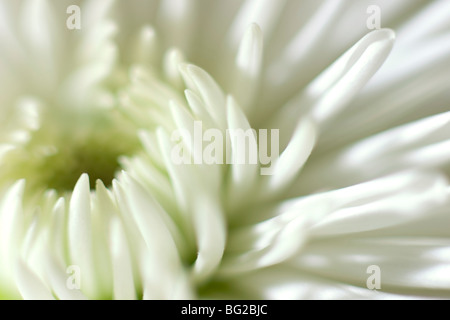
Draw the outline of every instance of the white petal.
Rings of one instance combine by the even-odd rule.
[[[290,135],[295,125],[299,115],[306,112],[310,112],[314,120],[322,126],[343,109],[364,86],[384,62],[391,50],[394,42],[394,32],[388,29],[384,29],[371,32],[365,36],[315,79],[305,90],[300,96],[295,98],[284,107],[280,114],[275,120],[272,126],[274,128],[283,128],[282,137],[282,145]]]
[[[242,5],[229,31],[228,38],[230,45],[235,49],[238,45],[241,38],[242,40],[243,31],[252,23],[256,23],[259,25],[266,36],[270,36],[277,23],[285,4],[285,0],[278,1],[266,0],[246,0]]]
[[[218,174],[220,175],[219,166],[214,166],[174,165],[170,156],[171,144],[167,135],[164,131],[158,130],[158,135],[160,146],[164,155],[165,160],[180,207],[181,212],[184,213],[184,223],[182,224],[187,240],[188,247],[192,246],[190,242],[193,238],[197,245],[198,256],[194,266],[194,276],[197,281],[203,281],[212,273],[220,262],[225,245],[226,229],[222,210],[219,199],[218,193],[220,181]],[[202,176],[202,180],[197,178]]]
[[[177,281],[171,296],[170,299],[177,300],[190,300],[197,299],[197,298],[194,292],[194,288],[191,283],[189,276],[186,274],[182,273],[177,280]]]
[[[185,92],[186,99],[188,103],[188,104],[192,111],[197,117],[197,118],[202,120],[204,126],[208,128],[213,128],[215,127],[213,118],[211,116],[208,112],[206,107],[204,103],[203,103],[201,99],[194,91],[187,89]]]
[[[18,147],[12,144],[0,144],[0,160],[1,162],[3,157],[4,157],[10,152],[16,149]]]
[[[307,90],[313,94],[319,90],[326,90],[326,93],[316,102],[312,108],[312,116],[319,122],[325,121],[338,112],[351,100],[368,81],[384,62],[392,48],[394,37],[394,33],[389,30],[381,30],[372,32],[365,37],[353,47],[340,59],[323,73]]]
[[[109,20],[99,20],[95,26],[88,28],[86,33],[81,39],[81,43],[75,48],[77,49],[75,57],[81,63],[87,63],[92,62],[101,56],[101,52],[103,51],[105,47],[113,45],[113,37],[117,34],[118,30],[117,24]]]
[[[92,29],[97,23],[105,21],[108,17],[114,6],[116,2],[115,0],[106,0],[101,2],[93,0],[87,0],[83,9],[83,20],[85,23],[87,29]]]
[[[131,68],[130,69],[130,77],[133,84],[129,90],[129,94],[139,102],[143,100],[148,103],[154,104],[152,107],[164,112],[171,100],[175,100],[178,104],[183,104],[183,100],[180,94],[168,85],[162,82],[150,71],[140,66],[136,66]],[[144,105],[144,110],[150,107],[148,105]]]
[[[369,94],[380,94],[381,90],[390,92],[394,88],[404,82],[410,81],[412,77],[419,75],[440,65],[444,66],[448,60],[450,49],[450,35],[445,34],[432,38],[427,38],[417,44],[395,46],[384,67],[380,69],[380,72],[376,74],[367,86]],[[404,59],[404,55],[408,55],[408,59]]]
[[[47,271],[47,276],[49,280],[51,287],[58,299],[63,300],[87,300],[87,299],[80,290],[75,288],[71,289],[67,286],[67,282],[70,276],[70,273],[67,273],[63,266],[59,263],[52,256],[48,255],[47,257],[44,257],[46,265]]]
[[[13,23],[14,17],[13,9],[10,2],[5,1],[0,1],[0,36],[2,40],[0,47],[0,54],[2,58],[2,62],[11,61],[15,64],[13,65],[19,64],[26,59],[26,52],[22,46],[20,42],[20,38],[17,34]]]
[[[311,119],[305,118],[299,122],[295,131],[288,145],[279,158],[275,161],[273,170],[272,174],[269,178],[268,184],[266,188],[268,192],[273,192],[281,189],[293,181],[309,157],[316,142],[316,126]]]
[[[22,241],[23,241],[21,249],[22,256],[27,258],[26,262],[30,263],[30,259],[28,259],[35,251],[39,250],[40,244],[39,242],[42,242],[42,238],[44,237],[44,232],[39,232],[38,224],[39,222],[38,217],[42,215],[41,210],[37,209],[32,221],[27,229]],[[34,266],[35,270],[38,269],[38,266]]]
[[[433,209],[431,215],[425,214],[418,218],[398,225],[394,225],[394,226],[363,233],[368,237],[407,237],[411,238],[428,237],[432,235],[437,238],[450,238],[450,228],[448,227],[450,224],[450,216],[448,208],[448,202],[440,207]],[[448,188],[448,199],[450,202],[450,188]]]
[[[140,130],[138,134],[140,141],[146,152],[150,157],[152,161],[157,167],[162,168],[164,167],[164,163],[158,147],[156,134],[152,131]]]
[[[139,253],[140,270],[142,275],[142,281],[141,279],[143,294],[142,299],[146,300],[165,299],[163,300],[182,299],[192,299],[194,296],[189,278],[184,270],[177,270],[180,272],[168,274],[166,270],[160,268],[157,257],[152,257],[150,252],[146,250]]]
[[[172,128],[173,126],[172,122],[167,112],[162,111],[161,107],[166,107],[165,105],[159,106],[154,101],[149,99],[149,90],[147,90],[133,86],[126,92],[123,91],[119,94],[120,106],[121,111],[134,121],[137,127],[150,129],[153,130],[158,126],[162,126],[166,128]],[[143,91],[147,95],[142,95]],[[151,108],[147,108],[150,104]]]
[[[183,87],[183,82],[181,74],[178,67],[180,64],[184,63],[184,57],[182,52],[176,49],[169,49],[165,55],[164,60],[164,72],[166,77],[172,85],[176,88],[181,90]]]
[[[148,193],[135,181],[124,173],[124,178],[126,182],[125,194],[128,200],[128,205],[132,214],[149,250],[153,252],[156,256],[160,256],[161,263],[172,268],[178,266],[180,262],[176,242],[180,237],[175,226],[168,215],[152,196]]]
[[[443,31],[450,26],[447,13],[450,11],[450,5],[448,1],[440,0],[429,3],[424,9],[418,11],[418,13],[412,18],[408,19],[406,23],[398,29],[398,34],[402,44],[408,42],[419,41],[427,37],[431,37],[438,32]]]
[[[197,244],[198,256],[194,265],[193,274],[196,281],[203,281],[214,271],[220,262],[225,245],[226,232],[226,228],[218,193],[220,184],[220,167],[216,166],[174,165],[170,155],[172,146],[168,136],[163,130],[159,129],[157,132],[159,144],[165,160],[167,169],[172,181],[173,186],[180,206],[180,210],[185,214],[185,221],[182,225],[186,235],[189,247],[191,239],[195,239]],[[202,180],[197,178],[202,176]]]
[[[444,141],[450,137],[450,112],[437,115],[384,132],[357,143],[346,152],[345,161],[349,161],[352,166],[370,161],[375,159],[380,160],[380,158],[399,153],[404,153],[439,142]]]
[[[180,257],[177,246],[181,239],[178,231],[168,215],[150,195],[139,184],[123,172],[121,179],[125,181],[123,187],[115,183],[115,189],[116,193],[121,195],[122,201],[126,202],[122,210],[127,210],[123,213],[131,215],[135,222],[135,226],[145,242],[144,246],[139,245],[135,250],[138,257],[138,261],[142,277],[142,281],[144,292],[144,299],[148,298],[159,299],[166,299],[170,297],[178,284],[177,280],[180,274],[183,272]]]
[[[225,96],[221,89],[212,77],[206,72],[202,69],[193,65],[189,65],[187,68],[189,75],[196,87],[201,96],[208,111],[211,116],[215,121],[219,128],[224,128],[226,119]]]
[[[76,265],[80,268],[82,275],[81,289],[89,296],[95,295],[98,288],[96,288],[95,273],[93,259],[92,234],[91,207],[91,203],[89,182],[89,178],[87,174],[83,174],[79,179],[74,188],[70,201],[69,210],[68,229],[69,251],[72,265]]]
[[[372,265],[380,266],[381,276],[381,290],[395,291],[399,292],[403,289],[418,289],[419,294],[433,294],[433,290],[447,290],[435,292],[446,296],[450,296],[450,243],[447,239],[425,238],[396,238],[368,239],[332,239],[315,243],[311,243],[292,264],[305,270],[310,270],[319,275],[342,281],[349,282],[365,288],[369,275],[366,269]],[[319,263],[311,257],[315,256],[323,257],[323,261]]]
[[[355,140],[355,137],[366,137],[400,125],[442,112],[448,111],[448,107],[441,102],[446,99],[449,89],[449,84],[447,80],[449,69],[447,64],[443,62],[427,70],[420,71],[395,85],[386,87],[381,97],[379,92],[373,92],[374,96],[368,100],[355,101],[355,105],[366,106],[357,110],[351,108],[344,114],[332,125],[328,126],[322,136],[322,148],[325,150],[331,146],[335,148]]]
[[[290,85],[286,83],[293,74],[293,70],[300,70],[300,68],[314,59],[314,54],[318,54],[318,47],[322,42],[324,37],[329,29],[336,21],[339,18],[343,8],[344,1],[327,0],[322,2],[320,6],[303,27],[301,27],[297,33],[292,39],[284,48],[281,54],[269,68],[266,81],[273,85]]]
[[[189,0],[170,0],[161,2],[158,14],[158,24],[160,25],[166,46],[175,46],[175,45],[184,51],[190,50],[191,38],[196,30],[197,22],[197,8],[198,4],[197,1]]]
[[[231,168],[231,180],[229,184],[230,199],[229,200],[230,203],[238,203],[244,198],[249,197],[249,192],[253,191],[252,186],[258,177],[259,173],[259,167],[258,163],[251,164],[250,161],[251,156],[250,152],[251,150],[250,146],[254,144],[255,148],[253,151],[257,153],[257,141],[256,136],[253,131],[247,140],[245,137],[244,142],[249,142],[241,145],[242,141],[237,141],[238,138],[231,139],[231,146],[232,158],[236,161],[232,161]],[[252,129],[245,115],[232,97],[228,97],[227,103],[228,113],[228,127],[230,131],[237,132],[241,130],[246,133]],[[240,154],[244,154],[244,159],[246,159],[246,164],[238,164],[236,160],[240,158]]]
[[[448,168],[450,156],[449,148],[445,147],[449,144],[450,130],[450,112],[440,114],[392,129],[362,140],[335,153],[324,156],[311,163],[302,178],[310,183],[303,185],[313,189],[317,186],[329,185],[342,186],[353,184],[409,168]]]
[[[262,32],[258,25],[252,24],[247,30],[241,42],[238,53],[236,57],[235,64],[234,76],[230,79],[232,88],[231,91],[239,103],[246,111],[247,115],[251,113],[250,107],[254,101],[260,81],[260,75],[262,67],[263,53],[263,37]]]
[[[39,102],[33,99],[29,99],[25,98],[20,100],[17,106],[19,110],[18,112],[22,115],[21,120],[23,123],[24,127],[32,131],[39,129],[40,125],[40,118],[39,120],[40,113],[39,113],[41,106]]]
[[[286,210],[275,217],[257,224],[235,229],[230,232],[228,241],[226,254],[218,272],[218,276],[234,276],[239,273],[251,271],[280,263],[292,257],[298,253],[305,243],[309,235],[308,230],[312,225],[330,210],[330,206],[327,200],[318,198],[314,199],[310,198],[305,201],[301,201],[290,206],[285,206]]]
[[[158,138],[161,150],[164,156],[167,168],[170,176],[180,205],[180,209],[185,215],[184,217],[185,221],[182,225],[187,238],[188,248],[192,238],[196,240],[198,254],[197,259],[194,265],[193,274],[196,281],[201,281],[206,280],[219,264],[225,247],[226,229],[223,213],[218,195],[218,189],[220,182],[218,175],[217,166],[206,166],[182,165],[178,166],[173,163],[170,156],[170,151],[172,146],[166,133],[162,130],[157,130]],[[203,179],[197,179],[200,175]],[[187,185],[186,181],[190,181]]]
[[[202,146],[197,144],[192,140],[195,139],[194,126],[194,122],[195,120],[189,112],[183,107],[179,105],[174,101],[170,101],[170,110],[173,118],[177,127],[180,131],[181,136],[185,146],[190,155],[194,158],[190,159],[195,163],[195,159],[201,159],[203,156],[203,150],[195,147]],[[202,139],[203,137],[203,131],[202,134]]]
[[[136,299],[136,290],[134,284],[133,270],[131,263],[131,256],[128,247],[128,243],[126,239],[125,234],[119,220],[116,218],[111,222],[110,243],[110,247],[112,259],[113,272],[113,276],[114,298],[120,300]]]
[[[140,63],[146,65],[148,65],[156,62],[157,60],[158,49],[159,49],[155,30],[150,26],[145,26],[141,28],[141,29],[137,38],[135,42],[133,53],[133,63]]]
[[[205,189],[202,196],[198,197],[195,204],[193,217],[196,234],[198,250],[198,254],[193,269],[193,276],[195,281],[200,282],[207,280],[220,264],[221,262],[226,243],[226,224],[219,197],[215,197],[207,194]]]
[[[281,230],[274,236],[269,246],[254,251],[250,251],[236,257],[226,259],[223,263],[219,272],[219,276],[228,275],[249,271],[270,266],[282,262],[300,250],[306,240],[304,221],[299,219],[290,222],[285,228]]]
[[[433,212],[438,207],[444,204],[447,198],[447,194],[448,182],[441,177],[425,176],[421,177],[417,177],[396,191],[388,193],[382,196],[383,190],[377,191],[375,189],[370,198],[359,198],[355,192],[350,203],[346,205],[341,205],[341,209],[336,211],[328,216],[311,230],[312,236],[325,236],[365,232],[369,230],[376,230],[399,224],[404,224],[412,220],[416,220],[426,216],[432,219]],[[345,201],[345,196],[341,192],[339,201]],[[336,191],[335,196],[337,197],[339,191]],[[349,200],[351,195],[347,194]],[[346,192],[350,191],[350,187]]]
[[[22,28],[22,32],[25,41],[28,45],[28,49],[31,54],[32,59],[40,63],[33,65],[33,72],[31,75],[36,86],[42,87],[46,90],[51,90],[56,85],[57,77],[57,63],[58,57],[57,53],[60,38],[57,31],[60,30],[56,25],[55,16],[52,10],[52,6],[48,0],[25,0],[23,4],[21,20]]]
[[[25,263],[25,262],[20,259],[17,262],[15,270],[15,277],[17,285],[21,294],[24,299],[29,300],[55,300],[50,290],[39,278]]]
[[[59,198],[55,204],[52,210],[52,215],[51,228],[52,232],[50,232],[49,239],[50,243],[49,244],[50,249],[54,254],[56,260],[61,262],[64,261],[67,253],[65,244],[66,240],[66,203],[64,198]]]
[[[174,202],[174,195],[172,187],[167,176],[151,163],[149,164],[146,159],[140,158],[134,158],[126,161],[123,158],[120,162],[127,173],[131,176],[140,180],[154,195],[165,209],[169,212],[174,212],[173,220],[176,220],[175,213],[178,212],[177,206]]]
[[[111,264],[112,258],[109,250],[105,250],[108,246],[110,238],[110,230],[109,226],[112,218],[116,216],[117,210],[109,192],[106,188],[101,180],[97,180],[95,192],[93,192],[92,201],[92,237],[93,260],[96,276],[96,286],[99,288],[102,295],[109,295],[113,288],[112,284],[113,276],[112,266]]]
[[[111,44],[106,44],[102,49],[97,60],[83,66],[67,77],[65,81],[62,85],[62,89],[58,97],[63,104],[65,105],[69,104],[74,107],[86,107],[86,105],[90,105],[89,100],[95,92],[94,90],[99,83],[111,72],[117,57],[117,48]]]
[[[374,290],[370,290],[365,287],[359,287],[331,279],[304,272],[298,269],[285,265],[281,265],[275,267],[264,269],[254,273],[235,278],[229,285],[232,289],[232,297],[238,296],[244,299],[252,298],[270,300],[364,300],[368,299],[373,300],[423,299],[423,296],[419,296],[395,294]]]
[[[24,234],[24,221],[22,204],[25,185],[25,180],[20,180],[10,187],[3,197],[0,210],[0,223],[1,251],[7,270],[8,268],[8,261],[15,261],[18,254],[19,254],[22,241],[22,237]]]
[[[182,77],[186,88],[195,92],[197,92],[197,88],[196,85],[190,75],[188,70],[189,64],[185,63],[182,63],[177,66]]]
[[[171,158],[171,151],[173,147],[167,134],[163,129],[159,128],[157,131],[158,143],[164,158],[165,164],[166,169],[170,176],[172,184],[177,201],[178,205],[183,212],[187,211],[188,207],[188,186],[182,182],[189,181],[188,170],[182,170],[186,166],[179,166],[175,165]],[[185,225],[188,226],[187,222]]]

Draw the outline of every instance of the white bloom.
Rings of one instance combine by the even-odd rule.
[[[0,0],[0,297],[33,299],[236,298],[296,299],[313,298],[397,298],[450,297],[450,189],[447,178],[450,171],[450,115],[448,103],[450,60],[449,1],[353,1],[273,0],[218,1],[201,0],[127,1],[84,1],[81,6],[81,30],[66,28],[70,1],[28,0]],[[280,129],[281,156],[273,163],[273,175],[260,176],[260,164],[198,165],[175,165],[170,156],[175,143],[170,136],[176,129],[190,130],[196,119],[209,129]],[[383,25],[392,29],[367,30],[367,8],[374,4],[381,7]],[[232,143],[226,151],[235,155],[239,151]]]

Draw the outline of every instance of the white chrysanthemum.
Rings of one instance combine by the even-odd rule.
[[[449,1],[396,0],[392,1],[239,0],[89,1],[81,2],[81,30],[65,28],[71,1],[29,0],[0,0],[0,271],[0,297],[34,299],[260,298],[273,299],[450,297],[450,189],[447,179],[450,169],[450,88]],[[229,129],[280,129],[281,156],[273,163],[273,175],[260,176],[260,165],[217,164],[175,165],[170,156],[175,143],[170,136],[177,129],[191,130],[196,119],[206,128]],[[383,25],[397,31],[396,45],[392,29],[366,30],[367,7],[375,3],[381,8]],[[381,291],[367,288],[373,265],[378,268]],[[236,155],[240,150],[232,143],[225,152]],[[200,150],[188,148],[194,158]]]

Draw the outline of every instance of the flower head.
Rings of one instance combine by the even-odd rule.
[[[449,58],[448,26],[444,13],[429,21],[436,13],[448,12],[449,2],[439,0],[431,4],[382,1],[367,2],[250,0],[225,2],[194,0],[142,1],[84,1],[80,8],[66,1],[30,0],[16,1],[0,0],[0,92],[0,296],[9,298],[96,299],[264,298],[269,299],[448,297],[450,293],[449,172],[450,115],[447,102]],[[366,21],[372,9],[385,13],[386,23],[398,33]]]

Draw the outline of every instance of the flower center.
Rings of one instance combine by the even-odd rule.
[[[31,133],[29,141],[8,154],[9,158],[0,165],[4,168],[0,174],[0,181],[14,181],[25,177],[28,190],[35,191],[49,188],[61,192],[71,191],[82,173],[88,173],[92,189],[99,178],[106,185],[110,185],[116,172],[120,168],[119,157],[133,154],[137,150],[138,142],[135,133],[127,122],[118,114],[111,110],[77,111],[66,109],[49,109],[42,112],[42,119],[39,129]]]

